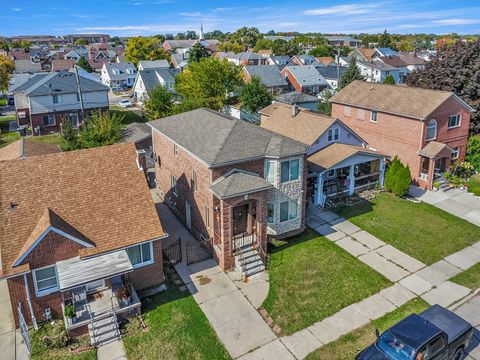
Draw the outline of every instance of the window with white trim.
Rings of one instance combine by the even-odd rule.
[[[298,214],[298,206],[297,202],[290,200],[280,203],[280,222],[282,222],[290,220],[297,218]]]
[[[53,103],[56,104],[62,103],[62,95],[55,94],[51,97],[53,97]]]
[[[450,115],[448,119],[448,128],[452,128],[459,127],[461,122],[461,115],[459,114],[455,114],[457,115]]]
[[[426,134],[426,140],[433,140],[436,138],[437,132],[437,124],[436,120],[432,119],[428,124]]]
[[[339,140],[339,133],[340,129],[338,128],[333,128],[328,130],[328,142],[334,142]]]
[[[171,188],[173,195],[177,196],[177,178],[175,176],[171,175]]]
[[[281,164],[281,181],[282,183],[290,181],[297,180],[299,177],[299,161],[298,159],[294,159],[292,160],[282,161]]]
[[[375,122],[376,124],[377,120],[378,112],[376,110],[372,110],[371,113],[370,120],[371,122]]]
[[[275,205],[274,203],[270,202],[268,203],[267,204],[267,223],[274,223]]]
[[[56,270],[56,266],[52,265],[44,268],[34,270],[33,274],[35,289],[37,296],[41,296],[49,294],[58,291],[58,283]]]
[[[334,169],[330,169],[332,170],[328,170],[327,175],[328,178],[332,178],[336,176],[336,170]]]
[[[460,147],[456,147],[454,148],[453,149],[453,150],[451,154],[451,160],[455,160],[459,158],[460,152]]]
[[[44,115],[43,118],[43,125],[46,126],[55,125],[55,119],[54,115],[50,114],[52,115]]]
[[[265,178],[269,183],[274,184],[275,182],[276,174],[276,170],[275,165],[276,167],[276,162],[272,160],[266,160],[265,163]]]
[[[152,242],[149,242],[141,244],[132,246],[125,249],[134,268],[148,265],[153,263],[153,247]]]

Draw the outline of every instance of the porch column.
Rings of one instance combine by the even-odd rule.
[[[349,194],[350,196],[354,194],[355,184],[355,175],[354,177],[355,164],[353,164],[350,166],[349,177]]]
[[[231,206],[221,199],[221,211],[220,215],[221,223],[222,252],[220,260],[220,267],[225,270],[229,268],[233,265],[232,246],[232,232],[231,223],[232,221]]]
[[[383,187],[384,183],[385,164],[384,158],[381,158],[380,161],[380,171],[379,182],[379,186],[380,188]]]

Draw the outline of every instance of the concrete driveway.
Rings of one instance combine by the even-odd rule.
[[[13,319],[12,310],[10,302],[10,298],[6,280],[1,280],[0,283],[0,348],[2,352],[1,357],[2,359],[11,360],[9,359],[15,360],[16,345],[15,344],[15,327]]]
[[[446,191],[439,191],[435,192],[431,191],[423,190],[415,186],[411,186],[409,195],[439,208],[454,215],[464,219],[480,227],[480,199],[476,198],[473,194],[457,189],[453,189]]]

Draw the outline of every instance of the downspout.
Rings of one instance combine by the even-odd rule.
[[[36,319],[34,314],[33,309],[31,302],[30,293],[28,283],[27,274],[25,273],[23,274],[24,280],[24,284],[26,293],[27,301],[30,313],[31,314],[32,324],[36,331],[37,329],[38,331],[38,327]]]

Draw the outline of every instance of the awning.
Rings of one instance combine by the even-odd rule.
[[[226,199],[261,191],[267,190],[273,187],[273,185],[269,183],[264,179],[258,175],[238,170],[237,171],[217,179],[210,188],[210,190],[218,199]]]
[[[98,280],[109,278],[132,271],[133,267],[125,250],[122,250],[86,259],[81,259],[77,257],[66,260],[60,261],[56,263],[57,273],[60,291],[64,291],[70,289]]]
[[[429,158],[434,159],[440,155],[444,150],[446,150],[447,156],[451,155],[452,149],[447,145],[443,143],[435,141],[430,141],[425,147],[418,151],[418,154]]]

